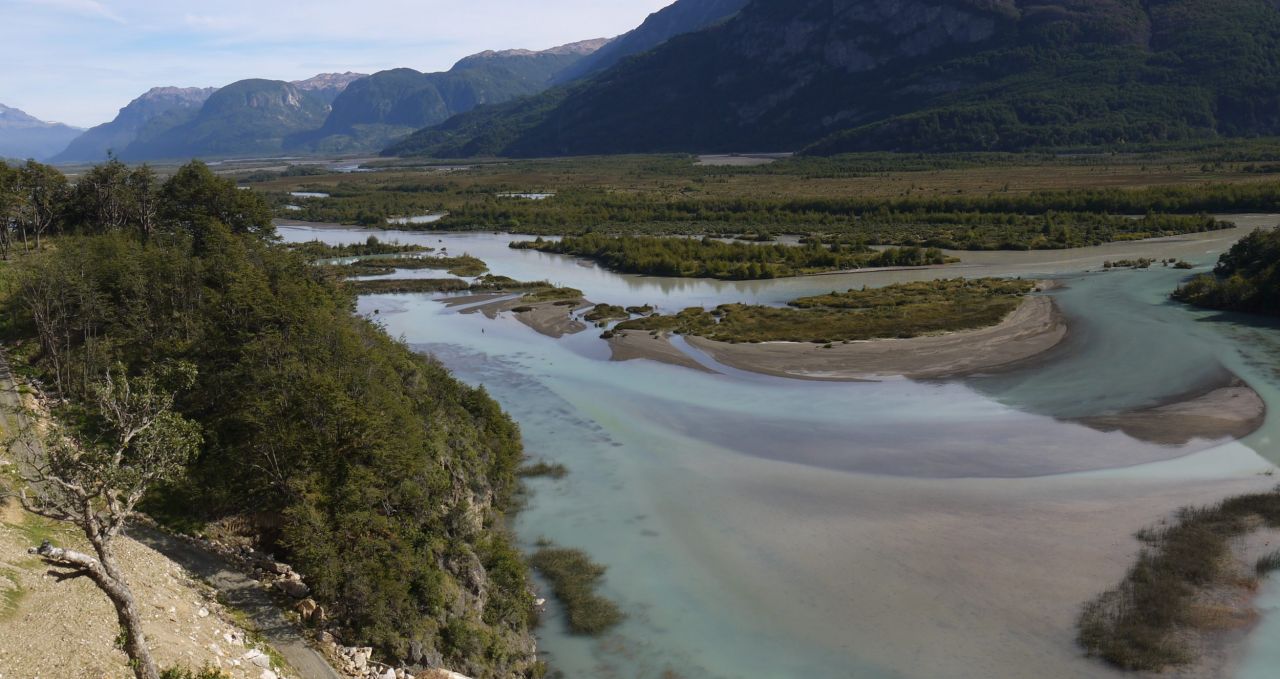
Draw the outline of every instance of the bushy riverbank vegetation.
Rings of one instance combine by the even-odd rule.
[[[519,429],[484,391],[456,381],[442,366],[388,337],[377,325],[353,315],[354,297],[349,289],[274,239],[267,208],[254,196],[193,162],[162,183],[147,170],[108,164],[87,172],[73,188],[53,169],[40,169],[40,189],[8,180],[13,171],[0,167],[0,201],[7,242],[28,241],[28,252],[10,265],[16,281],[4,302],[6,341],[17,368],[67,404],[68,423],[108,368],[139,376],[170,365],[193,365],[197,382],[178,396],[176,411],[199,426],[204,443],[182,480],[149,500],[150,506],[186,524],[229,520],[253,529],[243,536],[292,563],[339,626],[344,643],[375,646],[386,660],[447,666],[480,678],[521,676],[538,671],[529,630],[534,614],[525,565],[502,529],[502,514],[511,503],[522,453]]]
[[[318,241],[290,245],[290,248],[311,260],[343,259],[341,258],[424,253],[434,251],[433,248],[420,245],[383,242],[375,236],[370,235],[365,243],[342,245],[331,245]]]
[[[1265,231],[1259,230],[1243,239],[1222,256],[1213,274],[1197,276],[1174,292],[1174,299],[1206,308],[1280,316],[1280,230]]]
[[[756,280],[867,268],[938,265],[951,262],[937,249],[891,248],[882,251],[839,244],[828,246],[813,244],[798,247],[778,244],[751,244],[719,241],[706,237],[701,239],[674,237],[618,237],[599,234],[587,234],[555,241],[538,240],[511,243],[511,247],[576,256],[593,260],[614,271],[658,276],[708,278],[727,280]]]
[[[711,310],[691,308],[674,315],[655,315],[623,322],[614,331],[672,332],[732,343],[786,341],[822,344],[885,338],[907,338],[941,332],[974,329],[998,324],[1021,303],[1024,296],[1034,290],[1036,283],[1029,281],[997,279],[962,280],[958,279],[893,285],[882,288],[855,290],[793,300],[788,308],[736,304],[722,305]]]
[[[587,554],[580,550],[545,546],[533,554],[529,562],[551,583],[553,592],[565,609],[569,629],[572,633],[593,636],[602,634],[623,621],[624,615],[615,603],[597,594],[596,590],[606,571],[605,567],[593,562]]]
[[[1139,535],[1145,546],[1120,586],[1104,593],[1086,606],[1079,620],[1079,643],[1090,653],[1119,668],[1131,671],[1160,671],[1196,660],[1188,635],[1206,631],[1215,616],[1197,611],[1202,603],[1213,608],[1221,604],[1204,599],[1216,589],[1257,587],[1251,577],[1264,575],[1270,567],[1266,557],[1258,564],[1237,564],[1231,555],[1231,540],[1260,528],[1280,528],[1280,492],[1235,497],[1213,507],[1183,509],[1173,524],[1150,529]]]
[[[439,256],[373,257],[359,260],[347,264],[331,265],[326,268],[340,275],[347,276],[366,276],[390,274],[398,270],[444,270],[453,275],[463,277],[477,277],[489,271],[488,264],[468,254],[455,257]]]

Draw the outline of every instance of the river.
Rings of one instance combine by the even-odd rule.
[[[959,254],[963,264],[948,270],[877,272],[753,282],[659,279],[615,274],[576,259],[507,247],[512,235],[377,231],[379,239],[419,243],[484,259],[495,274],[578,287],[594,302],[656,306],[664,311],[732,302],[779,304],[799,296],[921,278],[994,275],[1053,276],[1064,284],[1052,293],[1072,327],[1068,340],[1038,361],[1016,370],[951,382],[822,383],[783,379],[726,369],[718,375],[644,361],[610,362],[608,346],[592,330],[558,340],[537,334],[513,318],[458,313],[425,294],[362,297],[358,308],[416,349],[434,355],[467,382],[483,385],[521,425],[529,456],[566,465],[566,478],[532,480],[529,504],[515,519],[515,531],[526,549],[542,538],[584,550],[610,568],[602,591],[630,613],[625,623],[601,640],[569,636],[554,606],[539,633],[540,648],[566,677],[825,677],[892,678],[1100,677],[1113,672],[1082,655],[1073,643],[1075,616],[1083,603],[1120,580],[1138,550],[1133,533],[1184,506],[1274,487],[1276,417],[1246,440],[1159,445],[1077,424],[1076,418],[1160,404],[1234,372],[1259,391],[1273,414],[1280,403],[1280,333],[1272,324],[1187,309],[1166,299],[1186,272],[1168,268],[1101,272],[1103,261],[1143,256],[1184,258],[1204,271],[1251,226],[1280,223],[1280,217],[1239,217],[1237,231],[1056,252]],[[1261,626],[1234,646],[1241,679],[1271,677],[1280,615],[1266,615]],[[281,225],[286,241],[364,242],[369,230]],[[1280,586],[1271,584],[1259,602],[1263,609],[1280,609]]]

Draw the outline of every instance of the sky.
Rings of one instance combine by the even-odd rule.
[[[615,36],[633,28],[673,0],[203,0],[0,0],[0,37],[4,45],[0,79],[0,102],[41,119],[88,127],[108,121],[130,101],[154,86],[215,87],[248,78],[299,80],[324,72],[371,72],[404,66],[427,72],[445,70],[462,57],[489,49],[543,49],[579,40]]]

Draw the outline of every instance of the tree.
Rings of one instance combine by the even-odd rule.
[[[108,162],[91,168],[80,177],[72,193],[72,209],[78,221],[95,233],[123,230],[128,225],[131,209],[131,198],[127,183],[131,173],[130,168],[112,156]]]
[[[129,521],[146,492],[156,484],[174,479],[185,467],[202,442],[197,426],[173,411],[175,390],[189,388],[195,381],[195,368],[182,364],[129,379],[121,365],[111,370],[93,387],[93,398],[79,418],[62,418],[79,423],[74,427],[51,421],[43,437],[28,428],[9,442],[9,450],[17,452],[27,487],[18,493],[24,507],[30,512],[54,520],[72,523],[81,529],[96,555],[90,555],[45,543],[30,550],[56,569],[49,573],[59,580],[87,577],[113,602],[123,634],[123,646],[137,679],[159,679],[160,675],[145,639],[141,615],[126,576],[116,558],[114,540]]]
[[[18,183],[23,203],[19,213],[19,222],[23,229],[22,233],[25,249],[27,232],[35,235],[37,250],[41,248],[42,235],[53,228],[60,219],[69,187],[66,177],[55,168],[29,159],[19,170]]]
[[[13,239],[16,233],[21,202],[18,184],[19,172],[0,161],[0,256],[7,260],[13,244]]]
[[[235,182],[217,176],[201,161],[192,161],[178,170],[161,188],[161,217],[168,226],[199,236],[201,225],[214,221],[227,225],[233,233],[247,233],[269,236],[275,234],[270,208],[256,192],[238,190]]]

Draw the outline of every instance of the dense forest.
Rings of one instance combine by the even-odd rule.
[[[518,428],[483,390],[463,385],[433,360],[415,354],[354,313],[353,293],[303,257],[276,243],[265,203],[194,162],[163,182],[146,168],[131,169],[114,162],[92,169],[73,185],[54,169],[34,164],[15,169],[0,165],[0,212],[5,218],[4,336],[16,367],[65,405],[56,413],[73,425],[91,386],[108,368],[139,376],[175,364],[195,366],[196,384],[178,396],[177,410],[200,427],[204,444],[182,480],[147,500],[152,514],[168,522],[239,530],[293,564],[340,626],[344,643],[375,646],[387,661],[446,667],[485,679],[538,674],[530,627],[535,614],[525,565],[502,528],[501,515],[511,504],[522,449]]]
[[[1174,292],[1175,299],[1206,308],[1280,316],[1280,230],[1258,230],[1243,239],[1222,256],[1213,274],[1197,276]]]
[[[866,268],[941,265],[949,261],[938,249],[891,248],[881,251],[841,244],[792,246],[773,244],[726,243],[708,237],[700,238],[626,236],[616,237],[598,234],[588,234],[555,241],[538,240],[511,243],[513,249],[530,249],[591,259],[614,271],[668,277],[712,278],[724,280],[755,280]]]

